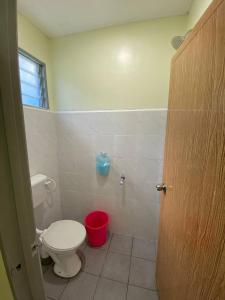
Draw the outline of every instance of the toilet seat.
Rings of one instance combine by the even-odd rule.
[[[52,223],[47,230],[43,233],[42,237],[43,243],[46,247],[51,249],[56,252],[67,251],[73,250],[80,246],[84,241],[86,236],[86,232],[85,228],[81,223],[71,220],[61,220]]]

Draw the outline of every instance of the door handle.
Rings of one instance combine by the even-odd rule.
[[[166,184],[163,183],[161,184],[156,185],[157,192],[158,191],[163,191],[165,194],[167,190],[167,188]]]

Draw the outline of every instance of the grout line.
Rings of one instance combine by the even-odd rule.
[[[104,276],[101,276],[101,279],[105,279],[111,281],[122,284],[127,286],[127,284],[128,283],[124,282],[114,279]]]
[[[100,273],[99,276],[100,278],[102,275],[103,271],[107,257],[107,256],[110,251],[109,251],[112,239],[114,234],[112,233],[110,237],[108,248],[106,250],[106,255],[105,256],[103,265]]]
[[[71,281],[72,280],[76,277],[81,276],[79,275],[83,272],[82,267],[81,265],[81,269],[76,276],[75,274],[75,277],[69,278],[68,277],[68,281],[65,286],[65,287],[62,291],[58,298],[58,300],[60,300],[63,294]],[[81,249],[83,250],[79,250],[82,251],[82,254],[84,249]],[[86,241],[85,242],[86,244]],[[85,247],[86,249],[86,246]]]
[[[129,257],[133,255],[129,254],[126,254],[119,251],[113,250],[108,251],[111,253],[121,254],[119,255],[129,256]]]
[[[157,292],[159,291],[157,289],[149,288],[148,288],[141,286],[133,284],[128,284],[131,286],[136,287],[150,291],[158,293]]]
[[[134,238],[132,238],[131,252],[130,259],[130,264],[129,269],[128,280],[127,285],[126,298],[126,300],[128,296],[128,292],[130,277],[131,267],[132,259],[132,255],[134,242]]]
[[[130,286],[131,286],[143,289],[148,291],[157,292],[155,293],[159,292],[155,289],[143,287],[138,285],[130,284]]]
[[[60,300],[60,299],[62,296],[65,290],[68,286],[70,281],[70,280],[69,278],[64,288],[57,299]]]
[[[103,276],[99,276],[95,274],[88,272],[84,272],[84,273],[97,277],[99,277],[99,279],[107,279],[107,280],[122,284],[127,285],[125,286],[130,286],[128,285],[136,287],[150,291],[157,292],[157,289],[149,288],[148,288],[141,286],[133,284],[129,284],[129,281],[128,283],[124,282],[118,280]]]
[[[93,295],[92,300],[94,300],[98,286],[100,278],[99,275],[98,277],[95,289]]]
[[[132,256],[132,257],[140,259],[151,262],[156,263],[156,260],[144,258],[139,256]]]
[[[104,251],[106,251],[106,255],[105,255],[103,264],[100,272],[98,276],[97,282],[94,293],[93,292],[93,296],[92,300],[94,300],[94,298],[96,294],[100,279],[102,278],[101,274],[102,274],[106,260],[109,250],[113,234],[112,233],[109,237],[109,243],[108,248]]]
[[[131,257],[136,258],[137,258],[145,261],[155,263],[156,265],[156,260],[152,260],[140,257],[134,256]]]
[[[67,280],[67,284],[66,282],[65,286],[62,291],[59,295],[57,299],[58,300],[60,300],[65,290],[68,286],[70,281],[70,278],[63,278]],[[52,269],[53,274],[54,272],[52,267]],[[62,277],[57,277],[60,278]]]
[[[131,251],[130,255],[115,251],[111,251],[110,248],[114,233],[112,233],[109,237],[107,249],[103,249],[99,248],[98,250],[106,252],[102,266],[99,275],[98,275],[82,270],[83,273],[86,273],[91,275],[97,277],[97,281],[92,300],[93,300],[96,294],[100,279],[103,278],[125,285],[126,285],[126,300],[127,300],[128,295],[128,291],[129,285],[139,288],[151,291],[157,293],[157,289],[148,288],[133,284],[130,284],[131,265],[132,259],[133,258],[137,258],[146,261],[154,263],[156,263],[156,261],[151,260],[135,256],[132,256],[134,245],[134,237],[132,237]],[[130,257],[130,261],[128,278],[128,282],[121,282],[121,281],[106,277],[102,275],[106,261],[107,257],[109,253],[116,253]],[[57,299],[60,300],[65,290],[70,282],[70,278],[64,288]],[[84,249],[81,250],[83,251],[88,247],[87,243]],[[48,271],[51,266],[50,265],[47,271]]]
[[[116,233],[113,233],[113,235],[118,236],[124,237],[131,238],[132,243],[131,247],[131,251],[130,254],[118,251],[119,250],[110,250],[110,249],[109,247],[109,252],[113,253],[117,253],[122,255],[131,256],[132,256],[133,239],[133,237],[129,235],[124,235]]]

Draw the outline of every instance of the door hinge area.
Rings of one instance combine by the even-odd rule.
[[[18,263],[15,267],[11,268],[11,275],[14,276],[19,272],[22,270],[22,264],[20,263]]]
[[[37,241],[35,239],[34,243],[31,244],[30,247],[31,245],[31,249],[32,257],[34,257],[38,252],[38,248],[39,246]]]

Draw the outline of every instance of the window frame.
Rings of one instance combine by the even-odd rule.
[[[21,95],[22,105],[34,108],[40,109],[49,110],[49,101],[48,92],[47,79],[46,64],[29,53],[21,48],[18,48],[18,66],[19,64],[19,55],[21,55],[34,62],[39,65],[41,71],[40,75],[41,83],[41,98],[39,102],[39,106],[38,107],[33,105],[25,104],[23,102],[22,95],[21,82],[21,78],[20,81],[20,85]],[[20,70],[20,65],[19,67],[19,72]],[[19,77],[20,79],[20,75],[19,73]]]

